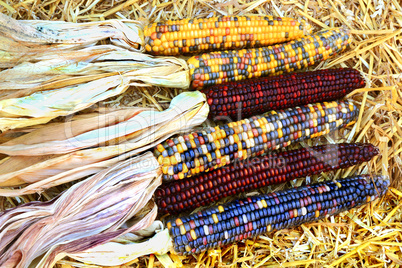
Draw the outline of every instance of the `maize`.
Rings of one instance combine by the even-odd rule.
[[[389,183],[388,178],[378,176],[360,175],[339,180],[335,182],[324,182],[286,190],[263,195],[255,196],[214,207],[167,222],[167,226],[174,241],[174,249],[179,255],[197,254],[208,249],[217,247],[250,238],[272,231],[296,226],[342,212],[367,203],[386,193]]]
[[[258,78],[219,85],[215,85],[201,91],[206,95],[210,109],[209,118],[216,120],[230,118],[234,120],[239,120],[243,118],[273,110],[288,108],[311,103],[336,100],[343,97],[355,89],[365,87],[365,81],[357,70],[349,68],[345,69],[326,69],[317,71],[297,73],[261,78]]]
[[[359,112],[357,107],[349,101],[334,101],[307,105],[299,107],[276,111],[271,111],[261,116],[257,116],[215,127],[209,127],[201,131],[168,139],[155,147],[154,154],[162,168],[163,178],[166,181],[186,178],[202,172],[207,172],[229,164],[234,161],[261,155],[271,150],[282,148],[299,141],[324,135],[332,131],[353,123]]]
[[[261,48],[236,50],[206,53],[198,56],[191,57],[187,62],[189,66],[190,70],[191,85],[193,89],[200,89],[208,86],[258,77],[295,71],[323,61],[348,48],[351,41],[348,30],[340,28],[334,28],[334,29],[322,31],[311,36],[307,36],[285,43]]]
[[[304,35],[303,29],[303,25],[294,19],[268,16],[222,16],[202,19],[192,19],[172,20],[165,22],[154,23],[144,28],[145,43],[146,41],[145,50],[154,55],[179,55],[192,53],[193,54],[204,51],[258,47],[290,41],[300,37]]]
[[[240,193],[249,191],[266,186],[286,182],[296,178],[317,174],[331,170],[336,170],[341,168],[345,168],[371,160],[371,158],[378,154],[378,148],[370,144],[354,143],[356,144],[344,144],[339,144],[325,145],[282,152],[244,161],[184,180],[175,181],[166,184],[162,184],[155,192],[155,199],[158,206],[158,211],[164,213],[177,214],[185,211],[192,210],[198,207],[207,205],[222,198]]]

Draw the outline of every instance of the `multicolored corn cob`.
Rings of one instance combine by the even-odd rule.
[[[257,236],[275,230],[293,227],[305,223],[318,220],[326,216],[334,215],[339,213],[367,203],[376,199],[387,191],[389,180],[381,176],[362,175],[343,179],[333,182],[324,182],[272,193],[265,195],[255,196],[211,208],[168,222],[167,226],[174,241],[174,249],[177,253],[186,255],[201,252],[206,250]]]
[[[303,29],[303,25],[291,18],[264,16],[222,16],[213,18],[192,19],[172,20],[163,22],[154,23],[144,28],[144,34],[146,42],[145,50],[148,52],[155,55],[180,55],[185,54],[219,50],[258,47],[290,41],[300,37],[304,35]]]
[[[282,44],[260,48],[253,49],[233,50],[229,51],[205,53],[199,56],[192,57],[187,61],[190,69],[191,85],[193,89],[200,89],[204,87],[219,84],[275,74],[280,74],[301,69],[325,60],[348,48],[351,41],[348,30],[339,28],[322,31],[310,36],[306,36],[293,41]]]
[[[235,163],[225,167],[184,180],[174,181],[166,184],[162,184],[155,192],[155,197],[159,212],[165,213],[176,214],[180,213],[184,211],[189,211],[201,206],[205,206],[224,197],[234,195],[267,186],[286,182],[296,178],[317,174],[331,170],[336,170],[341,168],[345,168],[371,160],[374,156],[378,154],[378,148],[370,144],[359,143],[351,144],[341,143],[343,144],[336,144],[324,145],[294,150],[272,154],[262,157],[249,159]]]
[[[262,78],[258,78],[219,85],[216,85],[200,91],[206,95],[210,109],[209,118],[216,119],[222,118],[227,119],[228,117],[232,119],[237,120],[266,112],[270,110],[282,109],[312,103],[335,100],[343,97],[355,89],[365,87],[365,81],[360,74],[360,72],[351,68],[344,69],[325,69],[316,71],[296,73]]]
[[[308,105],[276,111],[271,111],[266,114],[219,126],[206,128],[205,130],[169,139],[155,147],[154,154],[162,166],[163,177],[165,181],[181,179],[196,175],[201,172],[207,172],[229,164],[234,161],[261,155],[269,151],[285,147],[293,143],[323,135],[352,123],[359,112],[357,107],[349,101],[335,101]]]

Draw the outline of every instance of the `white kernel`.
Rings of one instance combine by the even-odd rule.
[[[175,153],[175,157],[177,162],[180,163],[181,162],[181,158],[180,153]]]
[[[255,141],[252,137],[250,140],[251,147],[254,147],[255,145]]]
[[[244,224],[248,223],[248,220],[245,214],[242,215],[243,218],[243,222]]]
[[[209,229],[207,225],[205,225],[203,226],[205,235],[209,235]]]
[[[234,144],[234,139],[232,135],[229,136],[229,141],[231,145]]]
[[[270,122],[269,124],[270,126],[270,131],[274,131],[275,129],[275,128],[274,124]]]
[[[201,148],[204,154],[207,154],[208,152],[207,146],[204,144],[205,145],[201,145]]]
[[[251,146],[251,144],[250,139],[246,139],[248,140],[245,140],[246,146],[246,148],[250,148]]]
[[[182,141],[181,145],[184,151],[187,151],[188,149],[185,143],[183,142]]]
[[[301,210],[302,210],[302,214],[303,216],[307,214],[307,210],[306,207],[302,207]]]

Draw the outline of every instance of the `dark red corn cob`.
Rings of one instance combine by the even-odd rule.
[[[318,146],[271,154],[263,157],[258,157],[237,162],[225,167],[184,180],[180,180],[161,185],[155,192],[155,197],[159,212],[165,213],[176,214],[202,206],[205,206],[224,197],[234,195],[270,185],[282,183],[297,178],[317,174],[331,170],[336,170],[341,168],[345,168],[371,160],[374,156],[378,154],[378,148],[370,144],[359,143],[351,144],[335,144]]]
[[[365,81],[357,70],[350,68],[344,69],[327,69],[315,71],[295,73],[269,77],[252,79],[213,86],[200,91],[206,94],[210,109],[209,118],[214,119],[224,119],[228,117],[232,119],[237,120],[266,112],[270,110],[274,110],[294,107],[311,103],[336,100],[343,97],[354,90],[365,86]]]
[[[217,247],[250,238],[275,230],[293,227],[339,213],[365,204],[376,199],[380,196],[385,194],[389,185],[389,179],[382,176],[361,175],[338,180],[337,182],[329,181],[286,190],[263,195],[255,196],[214,207],[170,221],[166,224],[174,241],[174,250],[179,254],[197,254],[208,249]]]

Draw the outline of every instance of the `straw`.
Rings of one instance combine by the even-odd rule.
[[[141,257],[132,261],[131,265],[135,267],[161,267],[170,260],[177,267],[320,267],[327,266],[352,267],[395,267],[402,258],[402,205],[402,183],[400,179],[402,175],[402,97],[401,93],[402,83],[402,8],[399,0],[339,0],[325,1],[321,0],[224,1],[214,2],[205,0],[153,1],[134,0],[111,1],[94,0],[80,1],[54,1],[0,0],[0,12],[18,19],[64,20],[70,22],[89,22],[113,19],[147,19],[152,22],[166,19],[191,18],[198,18],[224,14],[244,15],[257,14],[281,15],[303,19],[310,23],[314,31],[327,27],[342,26],[349,27],[354,38],[349,52],[318,66],[335,68],[344,67],[353,67],[359,70],[367,80],[369,89],[357,90],[349,95],[363,108],[357,124],[345,131],[332,136],[303,143],[303,146],[319,144],[325,142],[357,141],[370,142],[380,148],[381,154],[368,164],[333,173],[311,177],[310,182],[342,177],[359,172],[385,174],[390,175],[393,186],[386,197],[372,205],[297,228],[275,232],[250,240],[207,252],[197,256],[180,257],[171,253],[160,256],[153,255]],[[183,90],[154,87],[147,88],[147,93],[130,86],[121,96],[111,98],[100,104],[109,106],[132,105],[143,107],[165,107],[169,100]],[[34,200],[47,200],[72,185],[67,184],[46,190],[41,196],[33,195],[1,199],[0,208],[3,209]],[[58,267],[90,267],[68,258],[58,262]],[[302,184],[303,179],[292,182],[278,187],[283,188]],[[259,192],[277,189],[273,187]]]

